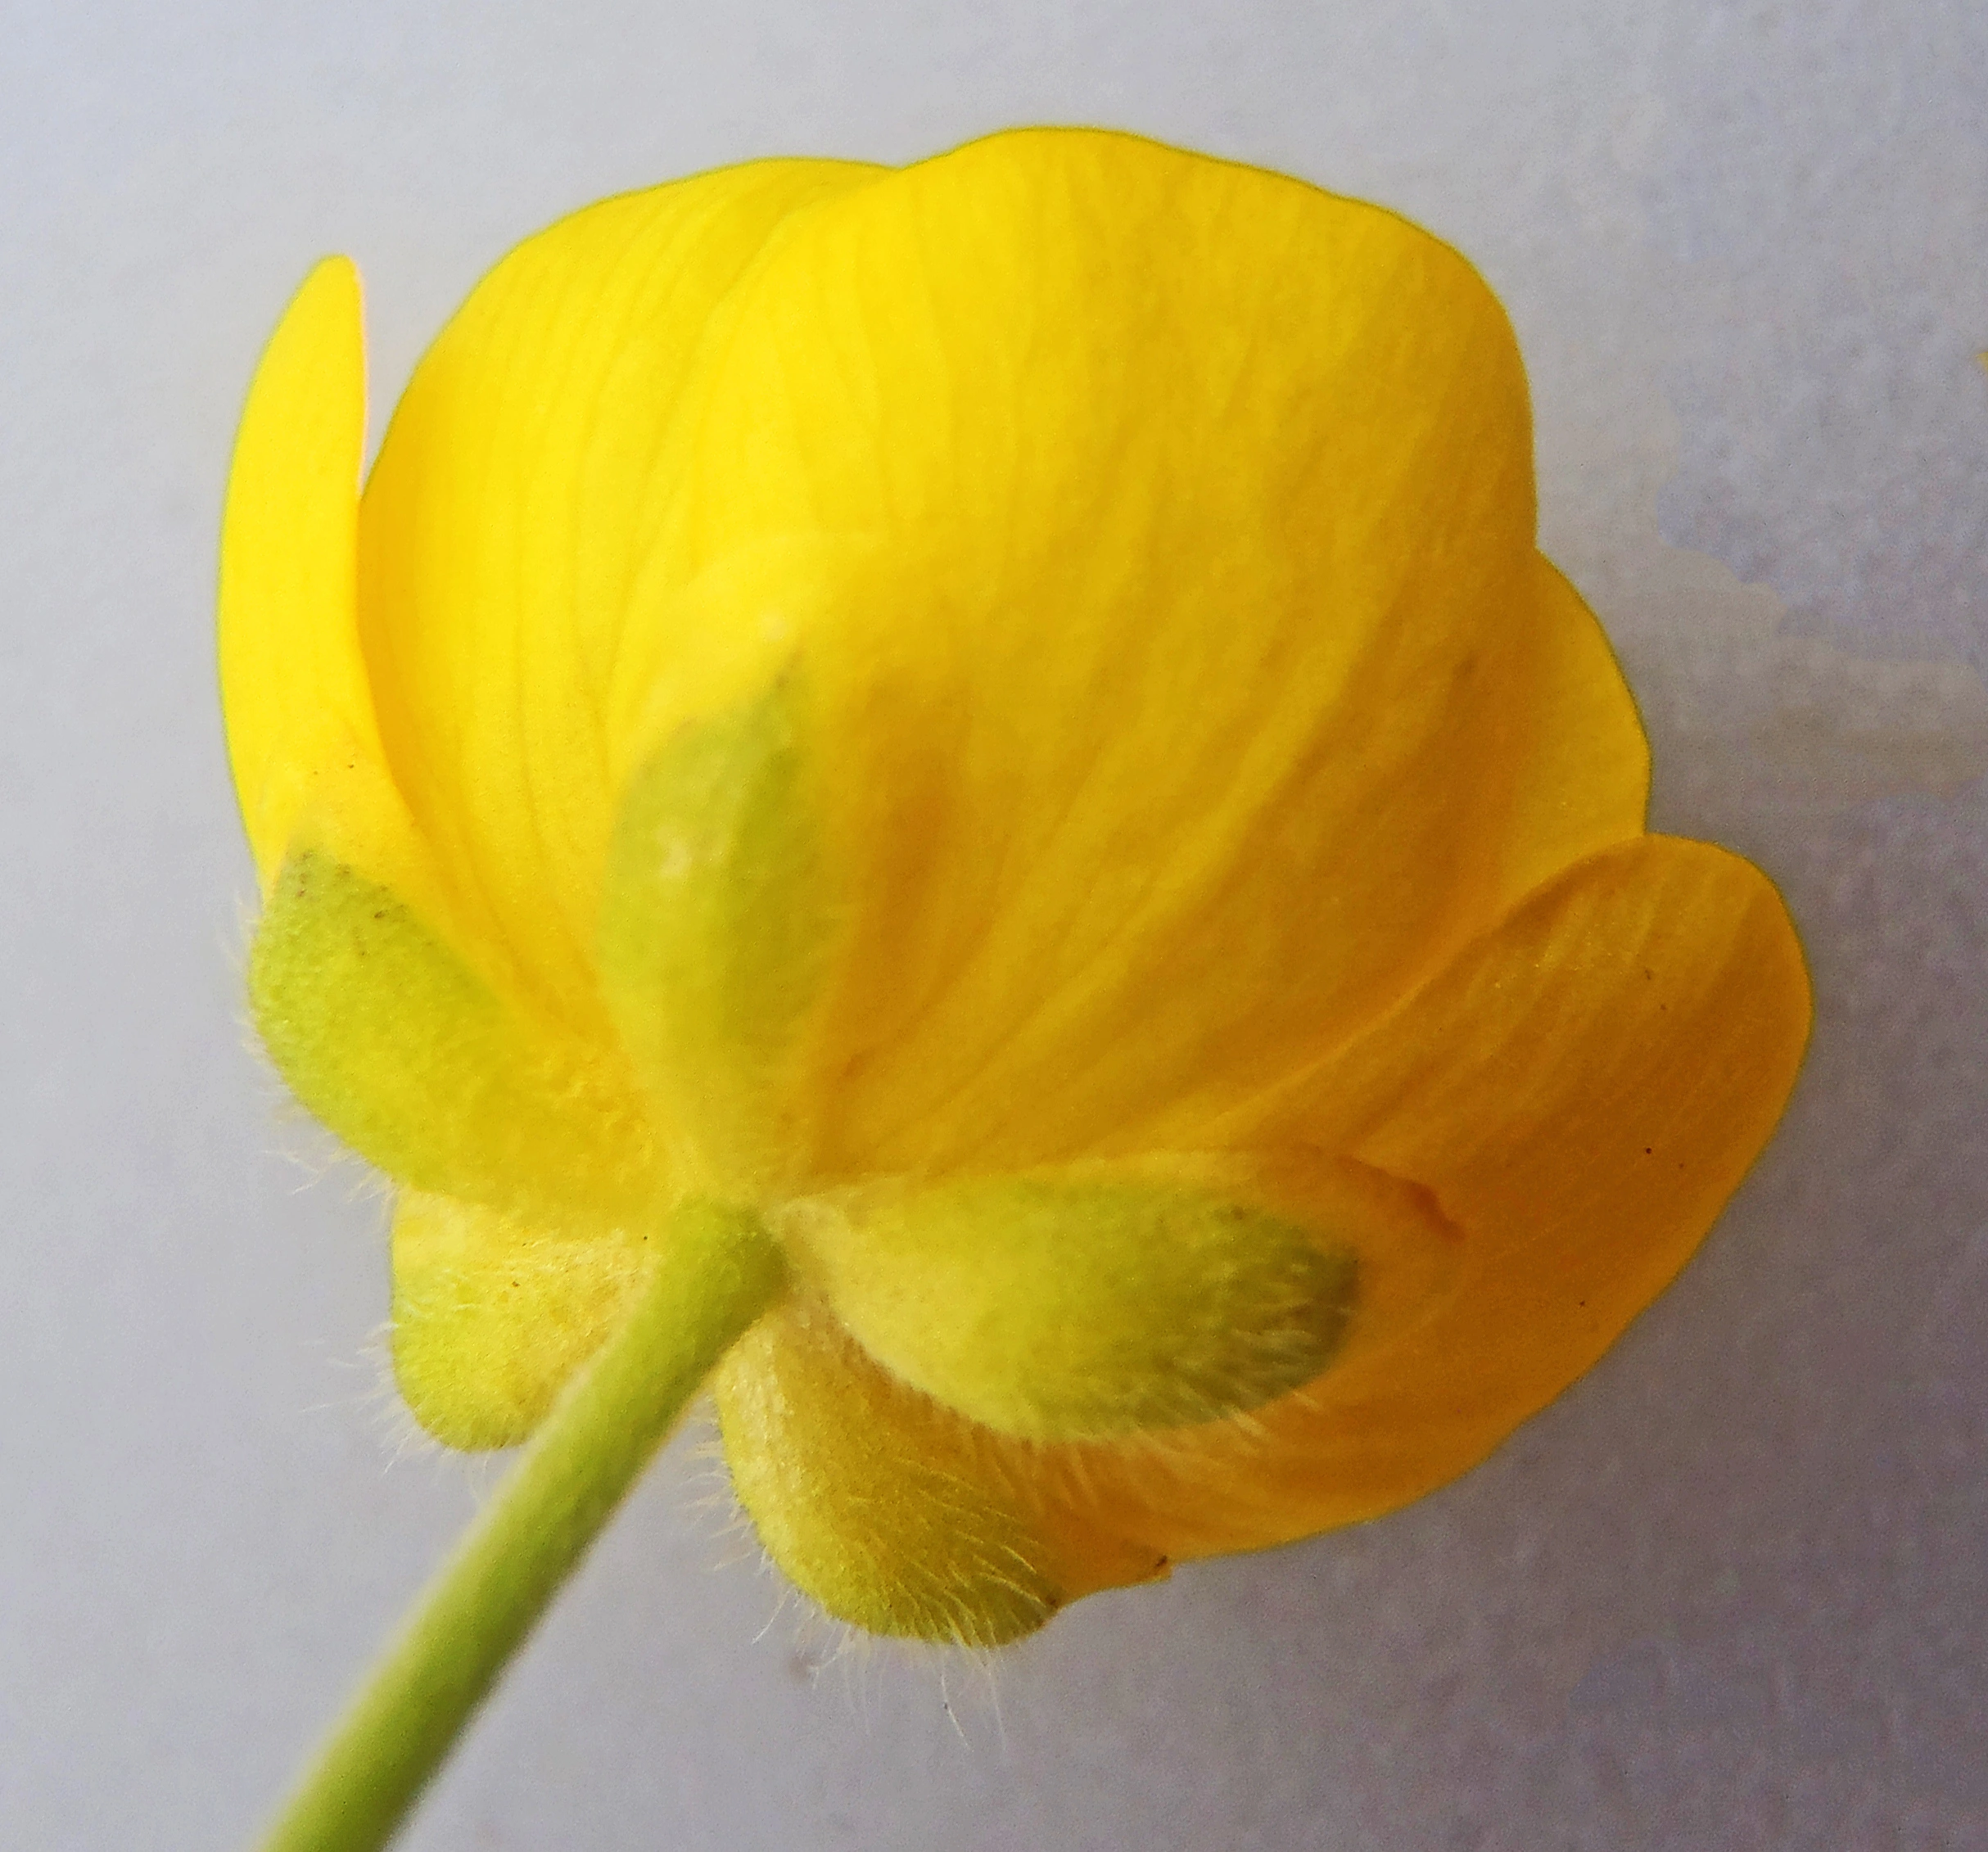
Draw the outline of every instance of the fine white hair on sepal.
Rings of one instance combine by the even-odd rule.
[[[390,1318],[376,1324],[362,1348],[372,1370],[372,1388],[367,1402],[375,1434],[390,1470],[408,1457],[436,1458],[448,1451],[417,1421],[399,1390],[392,1363],[392,1323]]]
[[[685,1450],[693,1466],[681,1484],[681,1509],[711,1551],[709,1566],[713,1573],[727,1572],[748,1565],[764,1565],[765,1557],[750,1518],[734,1495],[725,1460],[716,1418],[707,1402],[700,1404],[694,1417],[695,1430]]]
[[[472,1510],[479,1514],[499,1490],[513,1467],[519,1449],[513,1448],[469,1452],[450,1447],[421,1426],[400,1390],[392,1361],[392,1326],[391,1318],[376,1325],[362,1349],[370,1366],[371,1387],[365,1401],[382,1457],[382,1471],[391,1472],[409,1459],[420,1460],[427,1470],[452,1479],[464,1492]]]
[[[879,1635],[834,1617],[791,1582],[761,1546],[750,1517],[734,1493],[713,1415],[706,1403],[698,1412],[698,1430],[687,1451],[698,1469],[685,1478],[683,1507],[715,1546],[712,1573],[735,1573],[743,1564],[756,1573],[769,1597],[765,1617],[752,1639],[785,1651],[790,1676],[812,1687],[831,1672],[837,1673],[849,1711],[870,1724],[875,1682],[885,1674],[921,1686],[969,1750],[983,1746],[976,1734],[981,1724],[991,1721],[995,1740],[1005,1754],[1006,1740],[998,1687],[1002,1668],[1029,1649],[1030,1639],[993,1647],[958,1637],[939,1641]]]

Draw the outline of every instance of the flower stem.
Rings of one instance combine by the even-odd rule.
[[[674,1212],[657,1262],[627,1319],[553,1409],[509,1479],[424,1594],[412,1619],[321,1751],[263,1845],[263,1852],[377,1852],[388,1842],[510,1659],[647,1464],[717,1360],[777,1294],[784,1273],[779,1249],[751,1212],[694,1200]]]

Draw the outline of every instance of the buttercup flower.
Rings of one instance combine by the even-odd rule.
[[[1769,1134],[1793,1082],[1810,1017],[1800,949],[1770,883],[1721,849],[1645,833],[1646,743],[1597,623],[1536,546],[1527,391],[1507,323],[1466,262],[1397,216],[1283,178],[1104,133],[1004,134],[901,171],[812,160],[759,162],[599,204],[523,244],[481,285],[422,362],[359,495],[365,409],[358,284],[342,260],[313,273],[269,347],[245,415],[223,542],[222,662],[231,752],[265,900],[250,969],[256,1023],[297,1096],[395,1184],[394,1361],[416,1416],[455,1446],[502,1447],[531,1435],[598,1349],[683,1399],[710,1366],[733,1484],[774,1560],[829,1613],[876,1631],[990,1645],[1029,1631],[1073,1597],[1386,1511],[1464,1470],[1588,1366],[1684,1263]],[[695,1326],[664,1369],[629,1348],[643,1317],[656,1344]]]

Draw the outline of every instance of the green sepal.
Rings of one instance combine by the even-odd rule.
[[[783,1107],[782,1065],[820,984],[830,937],[818,822],[807,794],[794,680],[790,673],[744,705],[680,730],[646,761],[623,792],[607,863],[597,944],[604,991],[617,1030],[644,1082],[663,1104],[666,1120],[689,1141],[684,1161],[735,1188],[767,1183],[795,1133]]]
[[[567,1222],[585,1208],[612,1216],[644,1206],[653,1195],[649,1131],[630,1100],[587,1055],[529,1025],[392,892],[323,854],[304,849],[288,856],[268,900],[251,950],[247,986],[253,1019],[273,1064],[303,1104],[351,1149],[405,1186],[526,1213],[555,1212]]]
[[[1065,1602],[1054,1546],[1043,1533],[1024,1488],[1014,1483],[972,1424],[866,1362],[827,1308],[793,1295],[746,1334],[718,1367],[713,1383],[732,1485],[767,1552],[785,1575],[834,1618],[874,1633],[982,1649],[1008,1643],[1039,1628]]]
[[[838,1316],[870,1353],[905,1380],[997,1431],[1041,1440],[1100,1438],[1194,1425],[1245,1412],[1300,1386],[1328,1368],[1357,1312],[1358,1266],[1352,1249],[1274,1211],[1182,1179],[1082,1169],[867,1190],[793,1219],[789,1236],[808,1258]]]

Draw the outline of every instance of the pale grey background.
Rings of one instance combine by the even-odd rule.
[[[1393,1520],[1082,1606],[991,1671],[890,1651],[834,1663],[706,1511],[710,1467],[680,1442],[573,1588],[409,1836],[419,1852],[1181,1850],[1988,1847],[1984,1127],[1988,389],[1988,16],[1977,0],[1828,0],[1815,4],[991,0],[989,4],[334,4],[28,5],[0,7],[0,1162],[7,1213],[0,1296],[0,1844],[135,1852],[239,1846],[474,1500],[478,1474],[397,1444],[374,1336],[386,1308],[378,1206],[345,1170],[312,1186],[239,1025],[236,978],[250,879],[225,777],[210,667],[211,558],[232,425],[260,343],[309,261],[339,248],[364,268],[382,405],[452,305],[512,240],[603,192],[772,151],[910,158],[1018,120],[1109,122],[1276,166],[1406,209],[1473,254],[1511,306],[1534,373],[1547,540],[1609,618],[1653,724],[1663,825],[1737,845],[1782,880],[1809,941],[1822,1005],[1813,1058],[1782,1134],[1697,1263],[1601,1367],[1469,1479]]]

